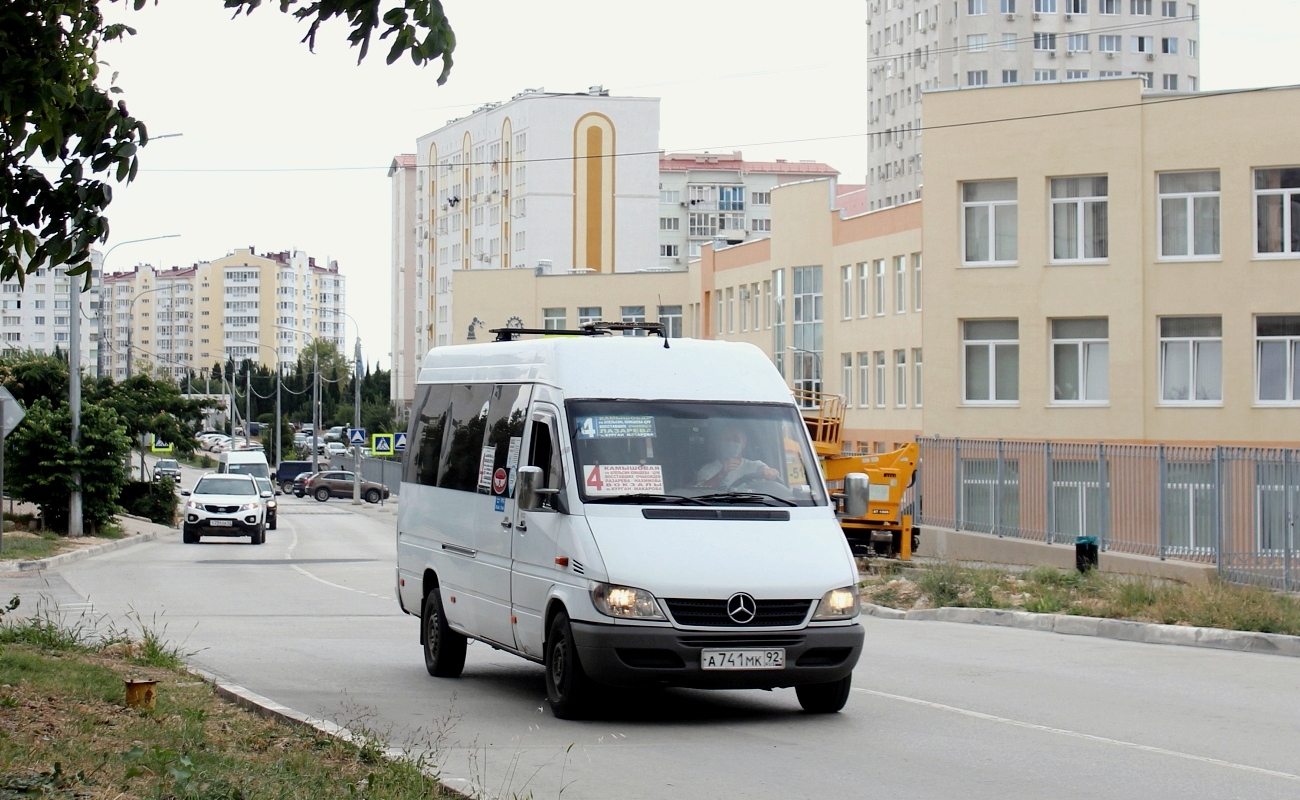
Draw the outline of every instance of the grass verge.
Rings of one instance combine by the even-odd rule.
[[[3,536],[3,546],[0,550],[0,560],[33,560],[46,558],[66,552],[105,543],[112,540],[123,538],[125,534],[119,526],[110,525],[96,535],[71,539],[66,536],[47,531],[36,533],[21,531],[6,531]]]
[[[1079,573],[1042,565],[1026,571],[958,565],[947,561],[902,568],[890,564],[864,577],[861,584],[863,601],[904,610],[945,607],[1000,608],[1042,613],[1057,613],[1247,631],[1300,635],[1300,599],[1259,588],[1214,582],[1202,586],[1097,572]]]
[[[142,624],[143,638],[130,638],[118,630],[93,638],[85,628],[68,627],[40,615],[0,625],[0,797],[183,798],[187,800],[250,800],[254,798],[361,797],[381,799],[451,797],[431,774],[424,759],[389,760],[374,736],[361,731],[356,743],[344,742],[311,730],[266,719],[220,699],[211,687],[183,670],[179,651]],[[157,680],[155,709],[127,708],[123,680]]]

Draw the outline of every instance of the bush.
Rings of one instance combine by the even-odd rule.
[[[119,501],[124,511],[137,516],[145,517],[156,523],[171,527],[175,525],[177,505],[173,481],[166,476],[155,482],[130,482],[123,488]]]

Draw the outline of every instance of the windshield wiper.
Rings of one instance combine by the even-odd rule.
[[[696,496],[695,499],[706,502],[729,503],[751,503],[768,504],[764,501],[771,500],[784,505],[794,507],[798,505],[794,502],[768,493],[756,492],[723,492]]]
[[[631,493],[609,496],[600,496],[587,499],[586,503],[625,503],[649,505],[654,504],[673,504],[706,505],[695,498],[681,495],[645,493]]]

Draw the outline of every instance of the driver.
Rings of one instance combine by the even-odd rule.
[[[744,478],[753,475],[758,475],[767,480],[779,480],[779,473],[761,461],[743,458],[743,454],[747,441],[746,435],[742,429],[733,425],[727,425],[721,432],[718,442],[718,459],[703,466],[696,474],[697,486],[728,488],[742,482]]]

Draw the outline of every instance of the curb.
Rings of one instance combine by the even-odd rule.
[[[1243,652],[1300,657],[1300,636],[1229,630],[1216,628],[1170,625],[1071,615],[1047,614],[998,609],[946,608],[904,611],[863,602],[863,613],[884,619],[919,621],[935,621],[997,626],[1049,632],[1066,635],[1092,636],[1139,643],[1201,647]]]
[[[213,686],[215,692],[224,699],[265,718],[276,720],[293,726],[315,731],[324,735],[346,742],[353,743],[359,738],[347,728],[327,720],[310,716],[254,692],[237,684],[231,683],[208,671],[188,664],[186,670]],[[475,796],[449,786],[439,778],[438,783],[447,793],[469,799]],[[386,759],[395,760],[404,757],[405,753],[399,748],[387,747],[384,752]]]
[[[59,554],[43,559],[0,563],[0,575],[8,575],[46,570],[101,554],[114,551],[136,544],[156,540],[163,533],[155,531],[142,533],[107,542],[103,544]]]

